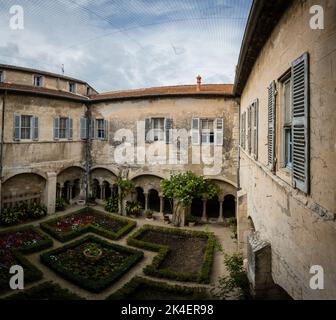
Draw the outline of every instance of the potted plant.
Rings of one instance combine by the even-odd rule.
[[[61,197],[62,198],[57,198],[56,201],[56,211],[64,211],[66,206],[66,204],[65,199]]]
[[[135,216],[135,217],[140,215],[142,208],[141,203],[134,201],[127,201],[126,206],[126,213],[131,216]]]
[[[151,210],[146,210],[145,213],[146,220],[151,221],[155,220],[153,218],[153,211]]]
[[[98,261],[102,256],[103,251],[102,250],[97,244],[92,243],[92,244],[87,245],[85,249],[83,251],[84,256],[88,259],[92,261]]]
[[[192,227],[193,226],[195,226],[196,222],[197,222],[196,217],[190,214],[187,216],[187,219],[188,225]]]

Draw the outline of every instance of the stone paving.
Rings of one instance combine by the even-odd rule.
[[[84,298],[91,300],[100,300],[104,299],[128,282],[136,275],[149,278],[153,280],[165,282],[171,284],[175,284],[187,286],[202,286],[199,284],[161,279],[145,276],[142,270],[145,266],[151,264],[153,258],[157,253],[141,249],[144,253],[144,258],[115,283],[105,290],[97,294],[89,292],[77,286],[62,278],[46,266],[40,262],[40,255],[43,251],[24,256],[39,269],[43,272],[44,276],[42,280],[26,286],[26,289],[46,281],[53,281],[57,283],[62,287],[66,288]],[[231,238],[232,234],[231,228],[218,224],[206,224],[190,227],[183,227],[183,229],[188,229],[213,232],[221,245],[224,251],[229,254],[233,253],[237,251],[237,243]],[[164,224],[162,217],[158,214],[154,214],[155,221],[149,221],[142,217],[136,219],[137,223],[137,227],[130,233],[125,236],[121,239],[116,241],[111,240],[95,235],[103,239],[108,242],[116,243],[127,247],[126,240],[131,234],[146,224],[150,225],[163,226],[170,228],[176,228],[169,224]],[[215,252],[210,285],[205,286],[209,288],[217,283],[218,278],[226,274],[226,271],[223,262],[223,255],[219,252]],[[41,220],[31,223],[27,223],[27,225],[34,225],[38,226],[42,222],[71,213],[83,208],[79,206],[72,206],[66,210],[44,218]],[[54,249],[65,245],[50,236],[54,242],[53,249]],[[7,230],[16,229],[18,226],[10,228],[0,228],[0,231]],[[103,207],[96,206],[93,208],[103,211]],[[0,297],[1,298],[12,293],[12,291]],[[77,238],[78,239],[89,234],[88,233]],[[50,248],[45,251],[51,250]]]

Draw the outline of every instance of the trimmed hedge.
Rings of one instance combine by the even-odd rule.
[[[38,281],[43,278],[43,273],[36,267],[24,257],[24,254],[29,254],[49,248],[53,246],[53,241],[49,237],[44,234],[38,229],[32,226],[27,226],[19,229],[15,229],[11,231],[4,231],[0,232],[0,235],[12,232],[19,232],[23,231],[30,230],[43,238],[41,241],[19,248],[7,249],[11,250],[14,256],[17,260],[19,264],[23,267],[25,274],[25,282],[28,283]],[[4,292],[10,289],[8,280],[0,279],[0,292]]]
[[[145,225],[127,239],[127,244],[133,246],[147,250],[153,251],[159,253],[154,258],[151,265],[146,266],[143,271],[147,275],[155,276],[161,278],[166,278],[180,281],[204,283],[209,283],[210,279],[215,245],[215,236],[211,233],[207,233],[200,231],[194,231],[160,227]],[[160,266],[170,250],[169,246],[161,245],[137,239],[144,233],[150,230],[167,233],[192,237],[198,237],[207,238],[207,245],[201,270],[198,274],[191,272],[179,272],[168,269],[159,269]]]
[[[204,300],[208,298],[205,288],[199,287],[191,287],[175,285],[171,285],[166,283],[150,280],[142,277],[137,276],[133,278],[121,288],[105,299],[108,300],[126,300],[134,293],[138,290],[144,290],[144,287],[150,289],[155,289],[167,294],[185,296],[186,299],[191,300]]]
[[[85,299],[73,293],[67,289],[61,288],[58,284],[51,282],[45,282],[41,284],[31,288],[15,294],[9,296],[4,299],[6,300],[63,300],[85,300]]]
[[[105,289],[117,280],[129,270],[134,265],[143,258],[144,254],[142,251],[140,251],[115,244],[112,244],[105,241],[96,237],[90,235],[85,237],[54,250],[41,254],[40,257],[41,262],[46,265],[66,279],[83,288],[93,293],[97,293]],[[54,261],[52,260],[51,256],[62,252],[65,250],[73,248],[78,246],[84,243],[89,240],[109,247],[117,251],[127,253],[131,255],[126,258],[122,265],[118,268],[112,273],[101,280],[91,280],[84,277],[79,274],[75,274],[70,271],[72,270],[64,270],[61,266],[55,265]]]
[[[117,240],[129,232],[136,227],[136,221],[121,217],[109,213],[105,213],[87,207],[75,212],[44,222],[40,224],[41,229],[48,233],[61,242],[66,242],[87,233],[91,232],[96,234],[107,238],[113,240]],[[65,233],[59,232],[52,228],[49,224],[74,215],[87,212],[89,209],[92,214],[101,216],[106,218],[113,219],[126,223],[127,224],[116,232],[100,227],[91,224]]]

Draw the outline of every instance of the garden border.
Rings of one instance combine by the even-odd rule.
[[[143,258],[144,254],[142,251],[137,250],[116,244],[108,242],[92,235],[87,235],[87,236],[58,248],[41,254],[40,257],[41,262],[50,268],[65,279],[77,285],[82,288],[94,293],[98,293],[112,285],[112,284],[122,276],[138,262]],[[74,274],[56,266],[50,256],[64,251],[64,250],[75,247],[87,241],[90,240],[112,248],[117,251],[122,252],[126,252],[130,254],[119,268],[118,268],[110,275],[99,281],[94,281]]]
[[[107,213],[88,207],[84,208],[65,215],[40,223],[40,228],[52,236],[56,239],[63,243],[74,239],[84,234],[91,232],[104,237],[108,239],[114,240],[118,240],[129,232],[136,227],[137,221],[133,220],[127,218],[121,217],[111,213]],[[64,218],[70,217],[70,216],[86,212],[89,208],[93,214],[100,215],[109,218],[115,219],[120,221],[127,222],[127,224],[116,232],[110,231],[104,228],[95,226],[91,224],[87,225],[84,227],[64,233],[57,232],[56,230],[48,225],[49,224]]]
[[[124,286],[119,289],[106,298],[106,300],[127,300],[129,296],[137,290],[140,285],[147,285],[163,291],[167,291],[171,293],[193,295],[193,296],[190,300],[204,300],[208,298],[208,296],[206,292],[206,288],[202,287],[193,287],[185,286],[170,284],[152,280],[139,276],[135,276],[128,282]]]
[[[152,264],[145,267],[143,271],[147,275],[155,276],[160,278],[164,278],[181,281],[191,282],[206,283],[204,284],[210,283],[210,279],[215,247],[215,237],[213,233],[208,233],[201,231],[194,231],[182,229],[177,229],[155,226],[145,225],[127,239],[127,244],[136,247],[156,252],[159,252],[153,259]],[[183,235],[190,235],[194,237],[207,237],[208,239],[202,266],[200,271],[198,274],[191,272],[178,272],[167,269],[159,269],[159,267],[170,250],[169,246],[161,245],[136,239],[140,236],[140,235],[149,230],[162,231],[165,233],[169,233]]]

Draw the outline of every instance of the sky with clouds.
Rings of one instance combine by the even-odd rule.
[[[197,74],[201,74],[204,83],[232,83],[242,40],[252,0],[0,0],[0,63],[17,65],[60,73],[64,64],[65,74],[87,81],[100,92],[168,85],[188,84],[195,83]],[[11,17],[10,8],[14,5],[21,5],[24,11],[24,30],[11,30],[9,22]]]

